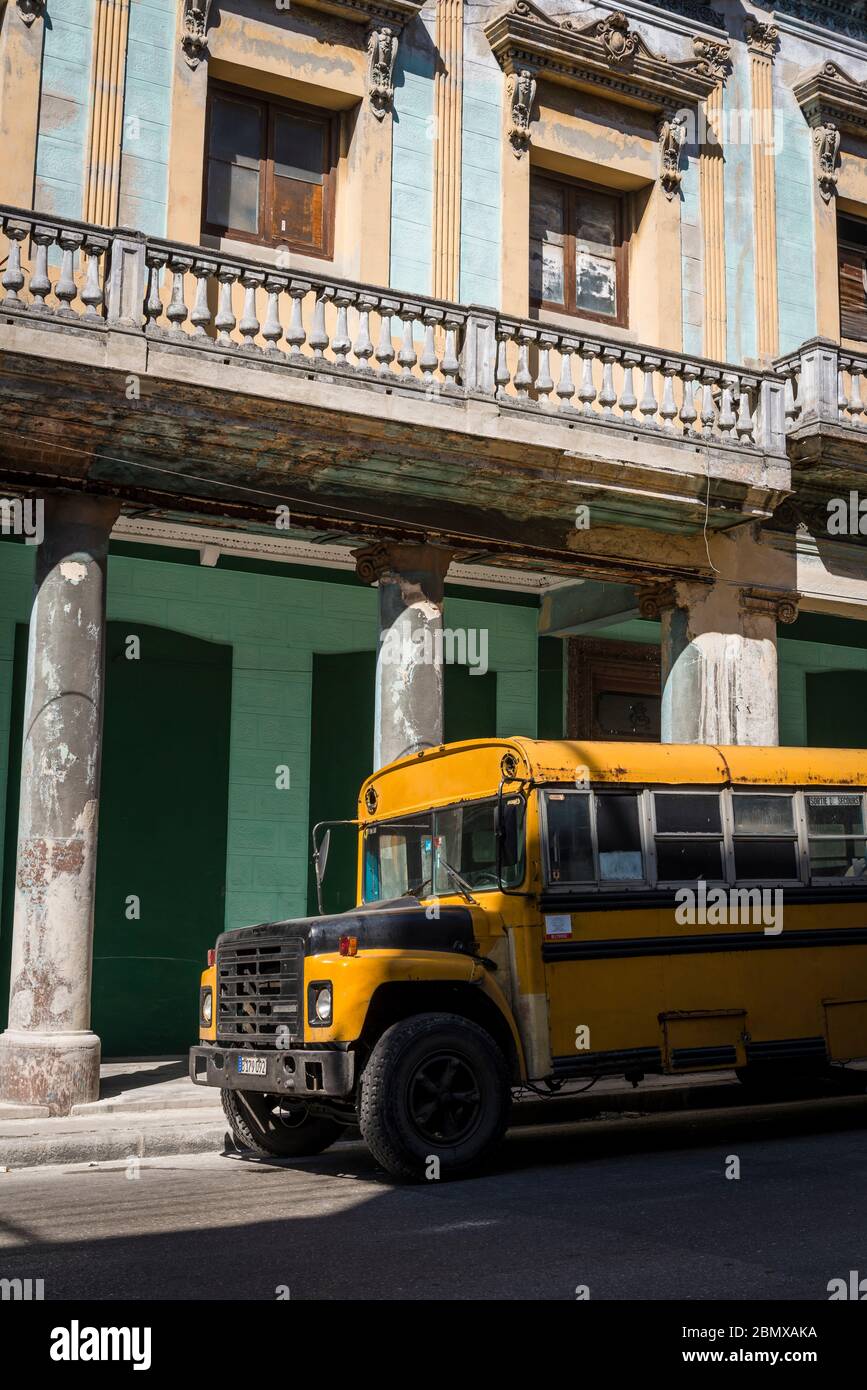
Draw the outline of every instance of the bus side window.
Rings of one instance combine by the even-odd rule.
[[[632,882],[645,880],[637,793],[603,793],[597,795],[596,802],[599,877],[602,882]]]
[[[704,792],[655,792],[653,797],[655,822],[655,841],[658,881],[725,880],[723,865],[723,835],[719,793],[715,790]]]
[[[743,881],[769,879],[793,880],[799,878],[799,860],[792,794],[752,793],[735,791],[732,798],[735,870],[736,880]]]
[[[820,792],[806,792],[804,796],[806,812],[812,878],[863,878],[867,869],[867,849],[865,845],[863,799],[860,793]]]

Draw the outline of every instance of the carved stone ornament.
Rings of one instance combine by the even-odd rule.
[[[639,589],[638,596],[639,613],[642,618],[648,621],[659,621],[663,611],[676,606],[677,598],[675,585],[671,581],[643,586]]]
[[[27,27],[31,26],[36,18],[44,14],[46,0],[16,0],[16,8],[21,19]]]
[[[831,201],[837,189],[839,155],[841,144],[841,135],[837,126],[832,123],[814,129],[814,145],[816,153],[817,174],[821,196],[827,204]]]
[[[190,68],[195,69],[203,58],[207,44],[207,30],[212,0],[183,0],[181,46],[187,63]]]
[[[744,34],[748,50],[752,53],[773,59],[777,51],[779,40],[779,29],[773,24],[756,20],[751,16],[745,20],[744,29]]]
[[[744,611],[771,616],[780,624],[789,625],[795,622],[798,616],[799,595],[788,591],[766,590],[758,588],[746,588],[741,591],[740,600],[740,607]]]
[[[638,47],[638,36],[630,32],[628,19],[622,11],[617,11],[598,23],[596,32],[611,61],[617,63],[622,62],[632,57]],[[574,27],[572,21],[564,21],[564,27],[570,28]]]
[[[716,82],[724,81],[730,75],[732,68],[731,50],[729,45],[722,41],[707,39],[703,37],[696,37],[693,42],[694,50],[696,57],[703,66],[709,76]]]
[[[681,153],[686,137],[686,119],[683,113],[665,114],[659,123],[658,130],[660,149],[660,182],[667,198],[671,200],[679,193],[682,179],[680,164]]]
[[[529,70],[524,69],[510,75],[508,82],[508,92],[510,108],[510,120],[508,136],[516,157],[520,158],[529,148],[532,110],[537,86],[535,78]]]
[[[393,76],[398,46],[398,38],[396,32],[388,25],[374,26],[368,32],[367,49],[369,57],[368,78],[368,95],[373,115],[381,121],[391,106],[394,94]]]

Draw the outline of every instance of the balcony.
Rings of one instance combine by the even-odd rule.
[[[293,525],[353,536],[440,538],[464,554],[494,562],[623,581],[677,576],[677,559],[657,542],[660,532],[695,533],[768,518],[790,491],[783,399],[799,392],[794,367],[767,373],[595,335],[592,339],[533,320],[321,275],[304,275],[122,229],[100,227],[1,207],[4,298],[0,302],[0,382],[5,398],[0,443],[7,486],[91,486],[153,508],[273,526],[274,508],[289,505]],[[576,527],[576,507],[588,507],[592,525]]]

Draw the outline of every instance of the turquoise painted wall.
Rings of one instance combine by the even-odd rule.
[[[398,290],[430,295],[432,280],[432,243],[435,121],[434,117],[434,48],[426,27],[420,21],[409,26],[400,40],[394,78],[391,229],[390,252],[390,285]]]
[[[37,146],[35,189],[35,206],[40,212],[77,219],[82,216],[89,105],[94,0],[49,0],[45,19],[41,94]]]
[[[463,121],[459,298],[463,302],[499,308],[501,301],[500,275],[501,257],[501,211],[502,109],[504,78],[486,42],[477,42],[479,31],[471,29],[465,19],[465,47],[462,116]]]
[[[681,249],[683,348],[685,352],[702,355],[705,305],[703,267],[703,241],[701,220],[698,149],[695,139],[691,138],[685,144],[682,154]]]
[[[757,349],[756,331],[752,159],[747,120],[751,107],[749,56],[743,43],[733,43],[732,48],[733,71],[724,87],[724,109],[726,125],[724,192],[726,236],[725,241],[727,320],[727,359],[736,364],[755,357]]]
[[[109,559],[108,618],[136,620],[233,646],[232,715],[226,897],[226,927],[305,913],[307,892],[310,708],[313,652],[351,652],[375,647],[377,608],[376,590],[342,584],[116,555]],[[445,624],[488,629],[489,667],[497,673],[497,732],[535,736],[537,712],[537,608],[496,603],[482,589],[478,601],[446,595]],[[0,545],[0,819],[5,802],[15,624],[29,619],[35,550],[8,541]],[[274,770],[285,763],[290,769],[291,788],[277,791]]]
[[[142,230],[151,235],[165,235],[167,227],[168,172],[171,111],[171,95],[177,6],[174,0],[130,0],[122,146],[119,224]]]
[[[779,348],[781,355],[791,351],[817,333],[813,204],[815,179],[811,133],[789,84],[800,68],[793,64],[782,68],[778,62],[775,66],[774,100],[776,119],[775,191],[776,195],[779,328]]]

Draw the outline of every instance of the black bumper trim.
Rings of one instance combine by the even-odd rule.
[[[296,1049],[279,1051],[242,1049],[211,1044],[191,1047],[189,1057],[189,1072],[191,1080],[197,1084],[215,1086],[225,1089],[238,1089],[299,1096],[344,1098],[352,1094],[355,1078],[355,1058],[353,1052],[337,1050]],[[252,1075],[238,1072],[238,1059],[243,1056],[266,1060],[265,1075]]]

